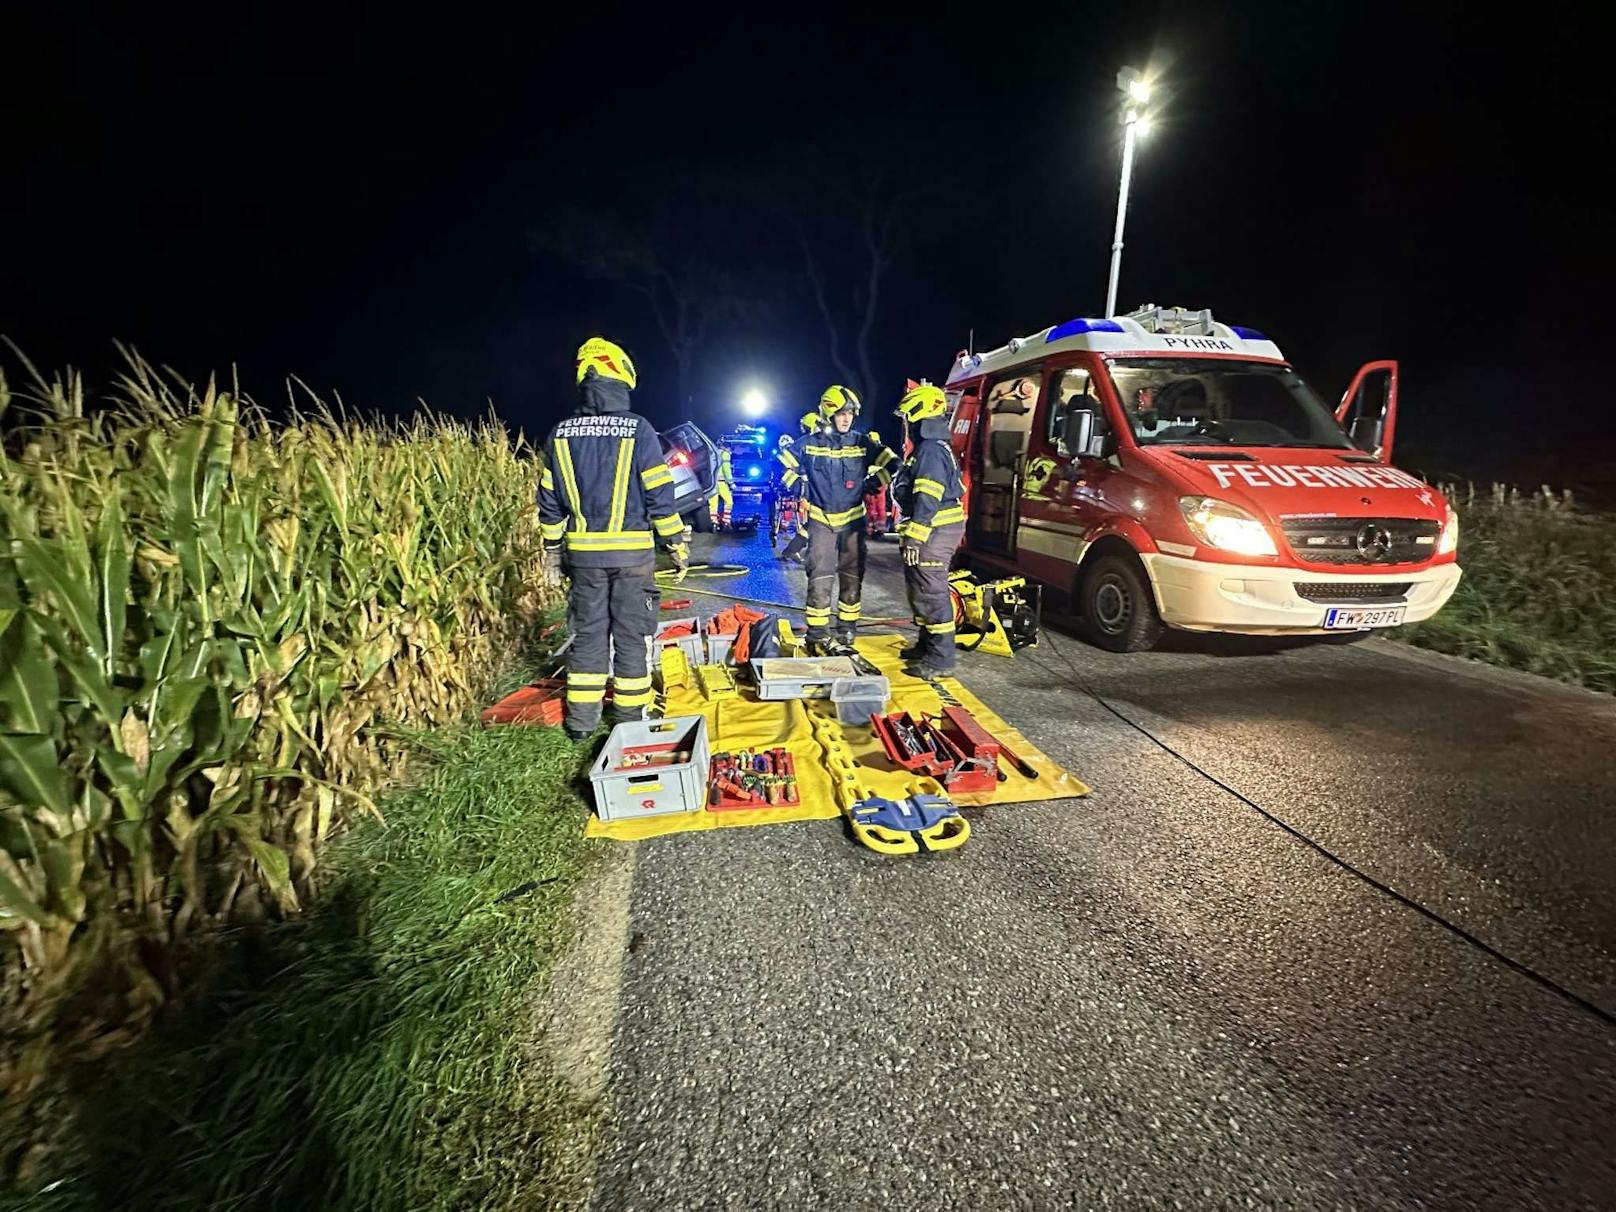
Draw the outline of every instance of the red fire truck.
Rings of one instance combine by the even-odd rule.
[[[1458,517],[1439,490],[1390,464],[1397,414],[1397,364],[1373,361],[1361,368],[1336,408],[1327,407],[1261,332],[1214,321],[1210,312],[1151,306],[1119,318],[1072,320],[984,352],[961,352],[948,378],[952,441],[967,482],[968,525],[964,548],[973,563],[1010,570],[1070,595],[1095,643],[1117,652],[1152,648],[1166,628],[1264,634],[1364,631],[1427,619],[1445,604],[1458,584]]]

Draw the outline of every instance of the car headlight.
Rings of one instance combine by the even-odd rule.
[[[1459,521],[1457,512],[1450,504],[1447,517],[1440,535],[1437,551],[1438,555],[1446,555],[1456,551],[1459,535]]]
[[[1179,499],[1179,506],[1189,528],[1203,543],[1218,549],[1244,555],[1277,555],[1276,545],[1265,525],[1246,511],[1232,504],[1211,497],[1187,496]]]

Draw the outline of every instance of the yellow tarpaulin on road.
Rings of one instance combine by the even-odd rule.
[[[739,696],[710,704],[695,687],[677,688],[666,698],[666,716],[706,715],[713,752],[785,747],[795,759],[801,804],[793,806],[667,814],[620,821],[601,821],[591,814],[585,835],[631,841],[680,832],[838,818],[843,811],[821,742],[815,736],[811,713],[837,731],[854,757],[863,786],[874,794],[894,799],[942,790],[935,781],[915,776],[889,760],[869,725],[837,725],[834,705],[827,700],[758,701],[748,687]],[[1037,780],[1024,777],[1007,761],[1000,764],[1008,778],[992,791],[951,796],[960,807],[1018,803],[1084,796],[1091,790],[1034,747],[955,679],[946,679],[944,686],[990,734],[1004,742],[1039,773]],[[891,680],[892,698],[887,711],[939,714],[943,703],[933,685],[905,674],[899,653],[903,636],[860,639],[856,648]]]

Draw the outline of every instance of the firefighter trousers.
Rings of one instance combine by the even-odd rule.
[[[807,638],[810,642],[827,640],[831,626],[832,600],[835,596],[836,630],[846,636],[854,630],[861,614],[862,583],[865,571],[867,544],[864,519],[860,518],[839,526],[831,526],[810,518],[807,524],[807,547],[806,558],[807,590],[806,608]]]
[[[905,585],[913,619],[920,633],[919,659],[940,670],[952,670],[956,664],[955,614],[948,578],[953,558],[963,536],[964,522],[956,522],[934,528],[930,536],[920,544],[918,565],[904,565]]]
[[[654,632],[658,606],[654,556],[648,556],[642,562],[620,567],[572,567],[568,603],[568,624],[573,638],[567,657],[565,728],[574,734],[592,731],[600,722],[608,675],[613,675],[613,723],[642,718],[652,699],[651,678],[648,668],[647,640]]]
[[[710,519],[716,524],[729,524],[733,505],[733,491],[730,483],[720,480],[715,486],[714,492],[708,502]]]

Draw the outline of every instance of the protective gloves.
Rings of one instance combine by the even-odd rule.
[[[544,583],[548,585],[558,585],[562,582],[564,574],[562,549],[560,545],[547,545],[543,551],[542,574]]]

